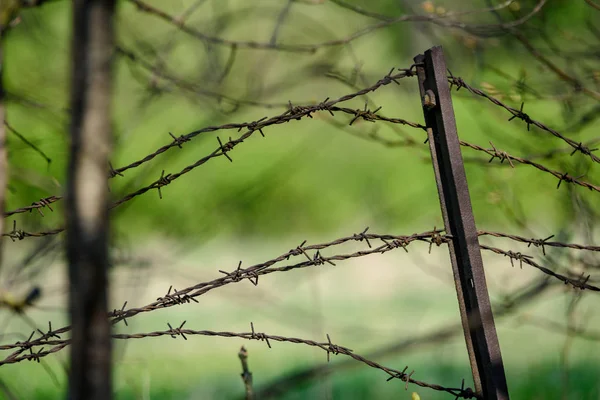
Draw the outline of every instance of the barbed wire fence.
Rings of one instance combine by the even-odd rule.
[[[169,133],[172,140],[146,156],[120,167],[107,166],[108,179],[116,179],[147,163],[160,163],[160,155],[181,149],[196,138],[210,132],[227,131],[215,139],[214,150],[178,171],[164,172],[150,184],[136,189],[110,204],[111,210],[154,190],[162,200],[165,186],[216,158],[225,158],[235,166],[235,149],[257,134],[268,139],[269,132],[274,126],[291,124],[323,114],[335,121],[344,120],[343,124],[353,125],[358,121],[412,128],[416,134],[394,142],[372,133],[362,137],[389,146],[416,146],[428,141],[431,126],[397,117],[384,116],[381,107],[371,107],[368,99],[363,108],[343,107],[345,103],[382,90],[387,86],[403,85],[416,76],[420,64],[416,63],[403,68],[393,68],[374,84],[335,99],[328,98],[313,104],[288,104],[285,111],[251,121],[210,126],[179,136]],[[306,241],[275,258],[244,268],[241,263],[230,271],[219,270],[220,277],[178,290],[171,287],[154,302],[136,307],[128,307],[130,300],[108,314],[110,324],[125,323],[142,313],[199,302],[198,298],[210,291],[247,280],[257,287],[260,276],[307,268],[334,266],[346,260],[395,251],[408,251],[416,241],[428,244],[430,253],[433,246],[451,246],[456,239],[455,234],[435,227],[427,231],[405,235],[372,233],[367,229],[329,242],[310,244]],[[590,273],[594,264],[581,258],[578,267],[560,267],[555,260],[545,255],[548,248],[563,248],[592,253],[600,251],[600,246],[551,240],[554,235],[544,238],[529,238],[511,233],[477,230],[476,236],[500,238],[539,249],[548,265],[521,251],[481,244],[480,249],[509,259],[512,265],[534,267],[544,276],[538,283],[505,296],[506,300],[494,316],[508,314],[557,283],[568,285],[577,290],[600,291],[600,280]],[[388,380],[398,379],[406,383],[447,393],[457,398],[485,398],[480,388],[466,388],[464,378],[460,385],[446,386],[417,380],[409,366],[399,371],[371,360],[377,356],[361,356],[342,344],[335,344],[328,334],[326,341],[289,337],[258,332],[252,323],[249,332],[221,332],[188,328],[185,321],[172,324],[168,321],[168,329],[149,332],[111,334],[113,340],[128,340],[164,336],[187,340],[189,336],[215,336],[262,341],[271,349],[271,342],[288,342],[321,349],[327,356],[340,354],[386,373]],[[577,141],[541,122],[524,112],[524,105],[513,107],[447,71],[446,82],[450,87],[483,98],[509,114],[508,121],[522,120],[527,131],[533,128],[550,135],[569,147],[552,151],[571,154],[593,164],[600,163],[600,158],[594,154],[596,139],[589,142]],[[296,52],[313,52],[320,48],[350,43],[355,38],[400,20],[383,19],[378,15],[370,13],[370,17],[381,19],[379,23],[344,39],[313,45],[279,45],[275,40],[268,43],[231,41],[206,35],[185,25],[185,19],[174,17],[140,0],[130,1],[142,11],[156,16],[174,25],[183,32],[204,41],[231,48],[231,64],[238,48],[265,49]],[[592,192],[600,192],[600,186],[580,176],[544,165],[543,160],[546,156],[518,156],[499,149],[490,141],[490,147],[461,140],[459,144],[466,150],[485,157],[475,158],[477,162],[506,162],[513,168],[520,163],[557,179],[557,189],[568,185],[570,191],[586,189]],[[0,345],[0,350],[11,352],[0,361],[0,367],[25,361],[39,361],[70,346],[72,340],[63,337],[71,331],[71,326],[53,328],[50,321],[47,330],[37,329],[24,340]],[[544,6],[545,1],[540,1],[526,17],[514,22],[484,27],[465,25],[448,17],[425,17],[416,18],[447,27],[454,27],[474,34],[507,31],[517,35],[512,29],[528,20]],[[58,235],[66,230],[62,225],[39,231],[23,230],[13,219],[12,228],[1,235],[15,241]],[[42,216],[64,197],[59,193],[6,212],[5,217],[36,211]],[[117,46],[117,54],[180,87],[187,84],[154,67],[123,46]],[[456,334],[460,329],[453,327],[420,339],[430,342]],[[35,300],[35,295],[21,302],[6,303],[17,312],[21,312]],[[353,252],[339,252],[336,247],[348,243],[359,244],[361,248]],[[573,335],[595,335],[579,329],[568,319],[569,332]],[[549,67],[558,75],[565,74],[567,83],[581,86],[581,82],[569,78],[561,69]],[[579,89],[587,96],[597,99],[598,92],[593,89]],[[473,330],[485,323],[485,318],[469,324]],[[433,98],[433,104],[425,102],[425,111],[440,106]],[[282,104],[254,104],[274,109]],[[353,11],[366,15],[364,10],[351,6]],[[222,95],[207,92],[206,95],[223,99]],[[535,57],[551,63],[538,53],[534,53]],[[336,4],[349,8],[348,4],[335,0]],[[489,12],[497,11],[500,6],[483,10]],[[521,36],[520,40],[527,46],[527,40]],[[571,312],[578,303],[574,299]],[[552,325],[546,321],[539,324]]]

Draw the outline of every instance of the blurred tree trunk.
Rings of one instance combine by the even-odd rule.
[[[7,136],[5,123],[6,117],[5,102],[4,77],[4,48],[3,46],[5,34],[3,23],[0,20],[0,234],[4,232],[5,195],[6,191],[8,176],[8,165],[6,143],[6,136]],[[1,266],[3,253],[2,240],[2,236],[0,235],[0,264]]]
[[[67,253],[69,265],[70,293],[70,308],[72,328],[72,340],[68,399],[110,399],[112,394],[111,381],[111,326],[107,317],[108,265],[108,167],[112,144],[111,122],[112,62],[114,36],[113,31],[114,0],[74,0],[73,27],[71,96],[72,118],[70,131],[71,141],[67,194]]]

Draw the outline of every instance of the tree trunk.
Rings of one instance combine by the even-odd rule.
[[[8,164],[6,143],[7,145],[6,136],[7,136],[5,123],[6,119],[5,99],[4,80],[4,48],[3,44],[5,35],[4,28],[0,21],[0,233],[4,233],[5,196],[8,178]],[[3,253],[2,238],[0,234],[0,264],[1,266]]]
[[[68,169],[67,204],[67,255],[69,264],[70,302],[72,337],[68,398],[73,400],[84,399],[110,399],[112,394],[111,381],[111,326],[107,316],[108,278],[108,167],[112,144],[111,119],[112,60],[114,36],[113,30],[114,0],[74,0],[73,23],[71,104],[72,110],[70,159]]]

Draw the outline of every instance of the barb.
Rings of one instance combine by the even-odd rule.
[[[42,217],[44,216],[42,209],[46,207],[52,211],[54,211],[50,205],[55,202],[61,200],[64,196],[48,196],[50,197],[43,198],[38,201],[34,202],[29,206],[27,206],[6,212],[5,217],[20,213],[23,213],[28,211],[37,210]]]
[[[539,153],[528,155],[524,158],[529,159],[550,159],[554,158],[559,155],[568,154],[572,155],[574,150],[570,147],[562,148],[550,150],[544,153]],[[589,147],[594,146],[600,143],[600,138],[596,138],[586,141],[584,145]]]
[[[527,114],[523,112],[524,103],[522,103],[520,109],[516,109],[505,104],[499,100],[487,94],[483,91],[467,84],[462,78],[453,76],[450,72],[448,79],[451,86],[455,85],[458,91],[461,88],[465,88],[471,93],[485,98],[494,104],[503,108],[513,115],[508,119],[510,121],[516,118],[524,121],[527,125],[528,131],[531,124],[549,133],[570,145],[574,150],[572,154],[578,151],[585,155],[590,157],[595,163],[600,163],[600,158],[593,154],[592,152],[599,149],[592,149],[580,142],[578,142],[563,135],[559,132],[547,126],[540,122],[533,119]]]
[[[41,237],[54,235],[63,232],[65,228],[57,228],[52,230],[40,232],[27,232],[16,228],[16,219],[13,223],[13,228],[10,232],[2,234],[3,237],[9,237],[13,242],[17,240],[22,240],[28,237]]]

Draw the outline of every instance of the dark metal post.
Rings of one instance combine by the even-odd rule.
[[[433,165],[446,232],[452,236],[449,248],[463,327],[473,375],[475,390],[486,400],[509,399],[503,364],[488,293],[478,239],[459,142],[444,57],[441,46],[437,46],[416,57],[418,78]]]

